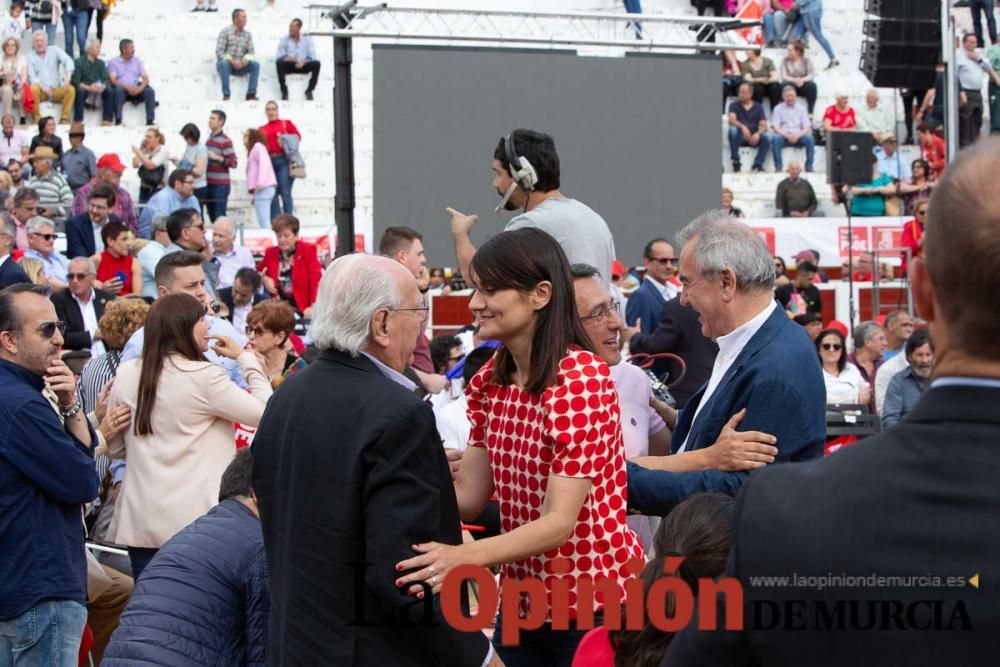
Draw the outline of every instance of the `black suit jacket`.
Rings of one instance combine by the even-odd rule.
[[[82,313],[70,290],[66,288],[53,293],[50,298],[54,305],[58,319],[66,322],[66,331],[64,335],[64,349],[71,350],[90,349],[92,342],[90,334],[86,331]],[[115,299],[115,295],[95,289],[93,298],[96,317],[98,322],[103,315],[106,304]]]
[[[681,382],[669,389],[677,401],[677,407],[681,408],[709,380],[718,350],[716,343],[702,335],[697,313],[689,306],[682,306],[679,296],[666,302],[663,307],[661,319],[657,328],[649,334],[638,333],[629,340],[630,352],[651,354],[669,352],[680,356],[686,362],[686,372]],[[670,370],[676,372],[677,364],[657,363],[654,367],[658,374]]]
[[[88,213],[85,212],[67,219],[65,226],[67,240],[66,255],[71,259],[82,256],[89,257],[96,253],[93,226]],[[119,216],[109,215],[109,221],[120,221]]]
[[[11,285],[21,283],[32,283],[30,279],[17,262],[14,261],[13,257],[9,256],[0,267],[0,290]]]
[[[216,296],[219,302],[225,305],[227,309],[227,313],[225,319],[232,322],[233,313],[235,306],[232,295],[232,287],[227,287],[216,290]],[[254,295],[253,305],[259,303],[266,298],[259,292]]]
[[[327,349],[312,364],[284,382],[270,400],[253,442],[254,464],[253,485],[258,500],[270,576],[271,604],[267,662],[271,665],[405,666],[430,665],[480,666],[490,649],[482,632],[464,633],[452,628],[442,619],[437,596],[430,598],[432,626],[394,621],[394,617],[423,618],[425,604],[397,589],[395,563],[415,555],[410,545],[430,541],[460,544],[460,521],[450,472],[430,407],[404,388],[383,376],[369,359]]]
[[[1000,459],[997,448],[1000,438],[1000,388],[941,386],[927,390],[913,410],[895,427],[821,460],[793,465],[768,466],[750,475],[737,499],[735,541],[725,575],[737,577],[744,585],[744,632],[698,631],[693,623],[673,639],[662,666],[799,665],[814,667],[854,665],[890,665],[925,666],[996,664],[1000,627],[1000,533],[996,527],[1000,509]],[[910,587],[826,587],[752,586],[751,577],[790,576],[907,576],[956,577],[951,585],[933,586],[929,580]],[[849,632],[850,627],[866,627],[871,608],[875,614],[872,629]],[[851,601],[858,601],[857,621],[851,626]],[[977,587],[967,580],[978,574]]]

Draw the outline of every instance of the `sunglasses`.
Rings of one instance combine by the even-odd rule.
[[[676,263],[676,258],[649,258],[649,260],[659,263],[661,265],[670,265]]]
[[[50,339],[54,336],[57,329],[62,334],[64,334],[67,326],[65,322],[61,321],[45,321],[35,330],[45,339]]]
[[[54,240],[57,236],[56,234],[45,234],[34,232],[31,235],[43,238],[46,241],[50,241]]]
[[[252,334],[256,336],[260,336],[268,332],[268,330],[264,328],[259,326],[255,326],[247,325],[245,331],[248,336]]]
[[[842,349],[842,345],[838,343],[823,343],[821,347],[823,350],[830,351],[839,351]]]
[[[76,280],[83,281],[92,274],[86,273],[67,273],[67,277],[69,281]]]
[[[914,215],[922,217],[926,215],[926,211],[923,210],[919,210],[914,212]]]

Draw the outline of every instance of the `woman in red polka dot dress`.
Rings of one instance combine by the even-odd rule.
[[[502,565],[501,590],[512,580],[536,579],[543,582],[548,598],[560,579],[568,583],[571,617],[577,605],[576,595],[581,578],[615,580],[624,601],[625,563],[643,556],[639,540],[626,524],[626,472],[617,394],[607,365],[594,353],[576,312],[572,280],[567,259],[555,239],[538,229],[525,228],[499,234],[478,250],[471,264],[471,278],[477,289],[469,305],[480,325],[479,337],[501,341],[502,347],[471,381],[467,391],[471,434],[454,486],[463,520],[475,519],[495,492],[499,500],[503,534],[456,547],[434,543],[414,546],[422,554],[399,564],[401,570],[417,570],[399,579],[399,585],[426,580],[437,592],[445,575],[459,564]],[[586,630],[553,630],[546,605],[546,622],[539,629],[521,631],[518,646],[504,646],[500,641],[503,618],[512,618],[515,611],[502,609],[493,641],[506,666],[529,665],[569,666],[576,646]],[[527,605],[548,603],[521,597],[520,616],[528,615]],[[603,606],[598,592],[595,607]]]

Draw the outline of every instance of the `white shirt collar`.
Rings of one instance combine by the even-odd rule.
[[[668,301],[670,300],[679,293],[679,288],[672,284],[668,283],[662,283],[652,277],[652,276],[648,275],[646,277],[660,293],[663,298]]]
[[[86,303],[80,300],[74,293],[70,292],[73,299],[79,304],[84,307],[88,306],[93,303],[95,296],[95,290],[92,288],[87,302]]]
[[[777,306],[777,301],[771,300],[767,306],[756,316],[728,334],[719,337],[716,341],[719,347],[719,357],[725,361],[733,359],[738,355],[753,336],[758,332]]]

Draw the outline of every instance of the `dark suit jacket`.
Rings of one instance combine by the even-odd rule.
[[[94,239],[93,226],[88,213],[84,213],[71,217],[66,221],[65,228],[67,240],[66,255],[71,259],[82,256],[89,257],[97,253]],[[111,215],[108,220],[121,221],[117,216]]]
[[[634,326],[637,319],[641,319],[641,332],[645,334],[651,333],[656,327],[664,305],[666,301],[658,289],[647,277],[639,287],[630,294],[626,301],[626,321],[629,326]]]
[[[423,625],[424,604],[395,588],[395,563],[415,555],[410,545],[426,541],[461,544],[460,521],[450,472],[430,407],[406,389],[383,376],[369,359],[327,349],[309,366],[285,381],[271,398],[254,439],[254,487],[259,505],[271,583],[268,665],[480,666],[490,649],[484,634],[453,630],[441,617],[437,595],[430,599],[433,628]],[[407,624],[391,620],[400,614],[419,621]]]
[[[232,287],[227,287],[216,290],[216,296],[219,302],[223,303],[228,310],[228,312],[225,319],[232,322],[233,312],[235,307],[232,295]],[[267,298],[259,292],[254,295],[253,306]]]
[[[11,285],[21,283],[32,283],[30,279],[13,257],[9,255],[0,267],[0,290]]]
[[[677,408],[683,408],[693,394],[707,382],[710,377],[718,349],[716,343],[702,334],[698,314],[689,306],[682,306],[679,295],[663,304],[661,318],[655,330],[648,334],[636,333],[629,342],[630,352],[651,354],[668,352],[678,355],[684,360],[686,367],[685,375],[678,384],[671,387],[670,391],[677,401]],[[660,362],[653,366],[658,375],[668,371],[677,372],[677,364]]]
[[[90,334],[86,331],[82,314],[79,306],[68,288],[53,293],[50,298],[54,305],[58,318],[66,323],[66,331],[64,335],[64,349],[72,350],[89,349],[92,344]],[[103,315],[106,304],[115,299],[113,294],[95,289],[93,298],[96,317],[98,322]]]
[[[723,427],[735,413],[745,407],[747,412],[737,429],[743,431],[759,431],[775,435],[779,452],[774,463],[805,460],[821,456],[826,434],[825,385],[815,347],[803,329],[777,306],[759,331],[748,341],[727,372],[694,423],[693,418],[706,388],[699,390],[679,414],[672,441],[674,454],[688,438],[687,452],[702,449],[715,443]],[[628,469],[628,498],[630,506],[650,515],[665,515],[678,503],[697,492],[717,491],[734,495],[750,473],[713,470],[679,473],[646,469],[632,464]]]
[[[705,632],[690,626],[673,639],[662,666],[805,665],[816,667],[854,665],[894,665],[923,666],[996,664],[1000,610],[995,581],[1000,581],[1000,533],[995,529],[1000,510],[998,443],[1000,439],[1000,388],[941,386],[929,389],[897,426],[819,461],[793,466],[769,466],[752,475],[737,498],[735,540],[726,573],[744,583],[744,632]],[[951,587],[917,586],[882,588],[755,587],[749,577],[792,575],[903,576],[980,577],[981,589],[962,581]],[[849,633],[849,619],[843,629],[817,629],[820,609],[836,610],[836,601],[861,601],[861,628],[868,616],[868,601],[898,601],[902,626],[876,612],[874,629]],[[790,631],[786,604],[800,609],[803,629]],[[781,610],[776,619],[757,619],[752,609]],[[935,631],[933,604],[926,601],[940,601],[942,619]],[[912,609],[917,623],[928,629],[916,629],[907,618]],[[774,622],[773,630],[756,629]],[[963,614],[972,630],[964,629]]]

